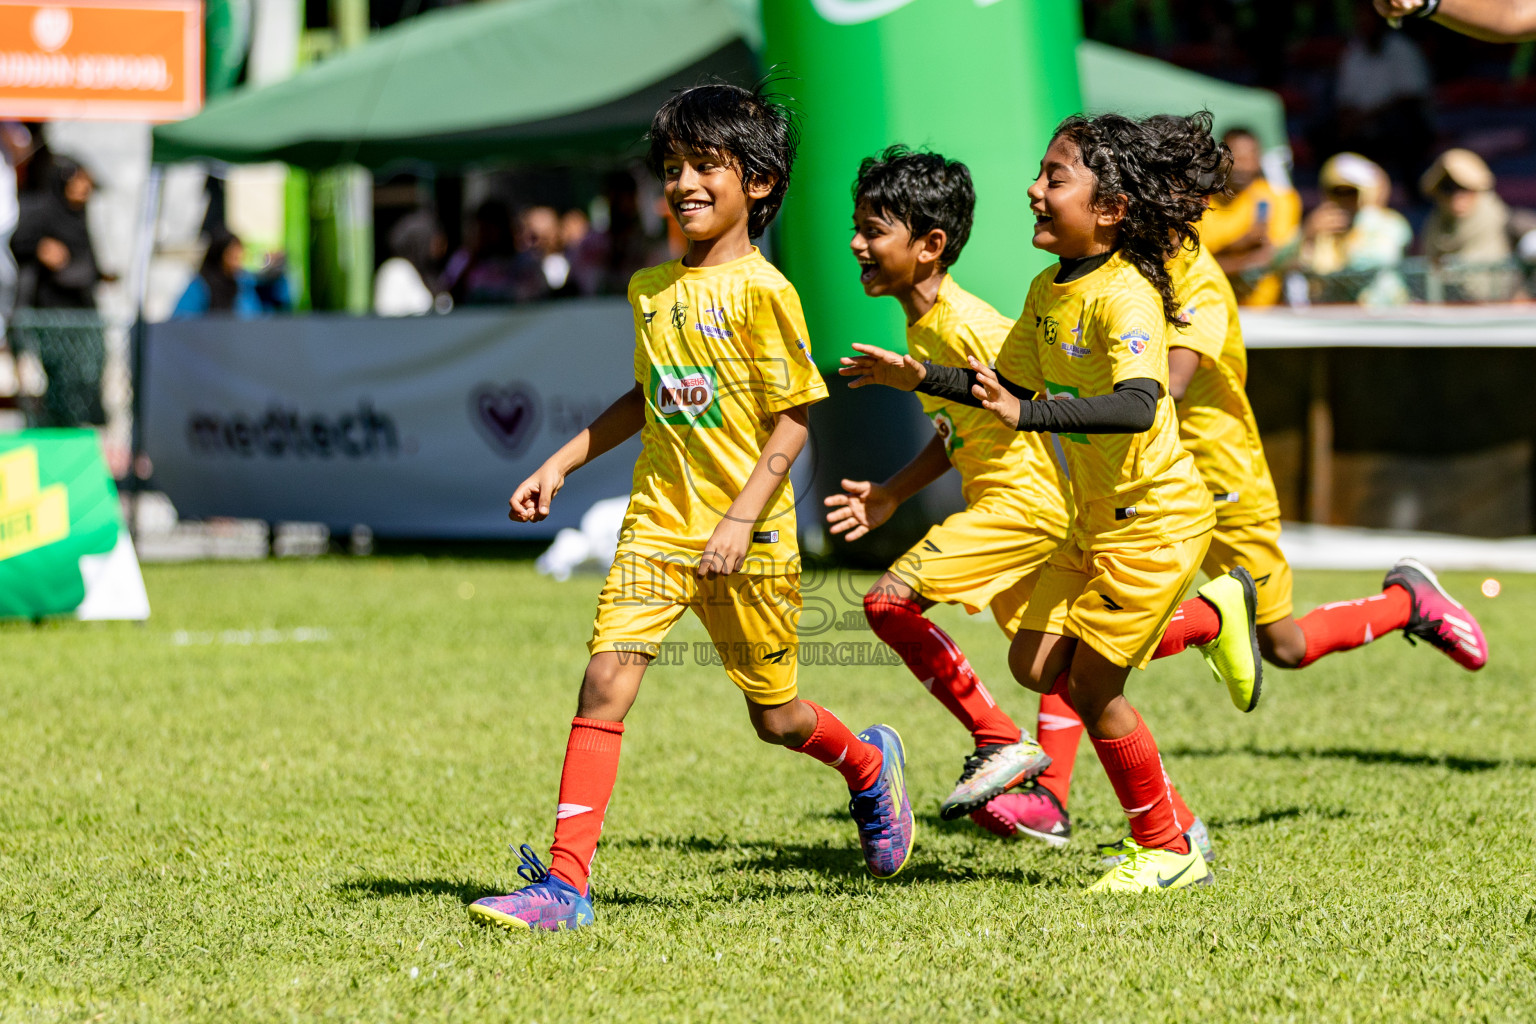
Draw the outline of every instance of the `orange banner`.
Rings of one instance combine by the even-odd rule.
[[[202,104],[202,13],[200,0],[72,0],[66,3],[0,1],[0,118],[27,120],[83,119],[100,120],[173,121],[195,114]]]

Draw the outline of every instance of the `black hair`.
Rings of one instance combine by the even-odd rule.
[[[225,255],[230,248],[243,244],[238,237],[226,229],[220,228],[212,233],[200,267],[199,275],[208,287],[209,310],[228,311],[233,309],[238,291],[238,281],[224,266]]]
[[[1082,164],[1097,178],[1093,207],[1102,210],[1123,202],[1126,210],[1119,225],[1118,250],[1160,293],[1166,321],[1182,327],[1179,306],[1166,265],[1180,250],[1198,247],[1196,224],[1205,211],[1205,199],[1224,190],[1232,163],[1228,148],[1211,136],[1211,113],[1203,111],[1190,116],[1158,115],[1138,120],[1115,114],[1069,116],[1056,128],[1052,138],[1065,138],[1077,146]]]
[[[940,257],[940,266],[946,269],[957,261],[968,239],[973,223],[975,196],[971,175],[966,165],[931,152],[919,151],[897,144],[889,147],[877,156],[865,158],[861,163],[852,191],[855,203],[863,202],[882,216],[893,216],[905,224],[913,236],[924,235],[937,228],[945,232],[947,241]]]
[[[1235,126],[1227,129],[1222,135],[1222,142],[1226,143],[1230,140],[1236,138],[1245,138],[1257,142],[1258,138],[1255,132],[1247,127],[1239,126]]]
[[[751,238],[759,237],[778,213],[786,194],[800,137],[792,111],[765,91],[766,82],[749,89],[720,82],[689,88],[669,98],[655,114],[648,136],[647,166],[658,177],[664,177],[664,160],[671,153],[685,150],[713,154],[734,164],[740,173],[744,189],[758,183],[773,183],[767,196],[752,203],[747,226]]]

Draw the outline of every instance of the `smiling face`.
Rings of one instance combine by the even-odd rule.
[[[924,265],[934,263],[944,248],[944,233],[936,229],[922,238],[914,238],[908,226],[890,214],[877,212],[864,201],[856,203],[853,221],[854,232],[849,246],[860,267],[860,282],[869,297],[892,295],[899,298],[910,293]]]
[[[1113,247],[1118,225],[1124,214],[1123,205],[1107,210],[1096,209],[1094,200],[1098,185],[1096,177],[1082,162],[1078,145],[1064,136],[1057,136],[1050,144],[1041,164],[1039,175],[1028,191],[1031,211],[1035,214],[1033,245],[1061,258],[1072,259],[1110,251]]]
[[[772,189],[772,182],[758,182],[745,186],[738,166],[719,155],[684,150],[670,152],[663,161],[663,185],[667,205],[683,234],[691,242],[712,241],[738,231],[745,237],[752,202],[766,197]]]

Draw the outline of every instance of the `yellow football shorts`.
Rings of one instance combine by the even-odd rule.
[[[656,659],[669,632],[688,609],[694,611],[707,630],[713,649],[691,650],[663,659],[665,664],[696,661],[700,652],[723,666],[727,675],[753,703],[770,706],[789,702],[797,697],[798,623],[801,610],[800,575],[764,576],[736,574],[712,580],[697,577],[694,566],[660,562],[622,552],[612,567],[600,595],[589,651],[592,655],[608,652],[643,654]]]
[[[1212,535],[1212,541],[1202,566],[1204,573],[1213,579],[1237,566],[1247,568],[1257,584],[1257,607],[1256,622],[1261,625],[1272,623],[1289,617],[1293,611],[1293,583],[1291,569],[1279,546],[1280,524],[1278,518],[1259,523],[1229,526],[1218,524]]]
[[[889,571],[929,601],[963,605],[972,615],[989,606],[999,626],[1012,639],[1043,566],[1064,541],[1063,534],[1030,525],[1016,509],[991,508],[979,504],[955,513],[931,528],[920,542],[900,557]]]
[[[1047,561],[1018,628],[1079,638],[1115,664],[1133,668],[1146,667],[1167,625],[1200,568],[1212,535],[1207,533],[1173,544],[1086,551],[1070,542]]]

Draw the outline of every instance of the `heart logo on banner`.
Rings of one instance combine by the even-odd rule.
[[[529,385],[519,382],[513,382],[503,386],[483,383],[472,392],[470,400],[470,416],[476,427],[497,453],[507,458],[516,458],[525,451],[539,430],[539,408],[536,394]]]
[[[72,31],[72,18],[68,9],[55,7],[42,7],[35,13],[30,26],[34,41],[43,51],[51,53],[61,48],[67,41]]]

